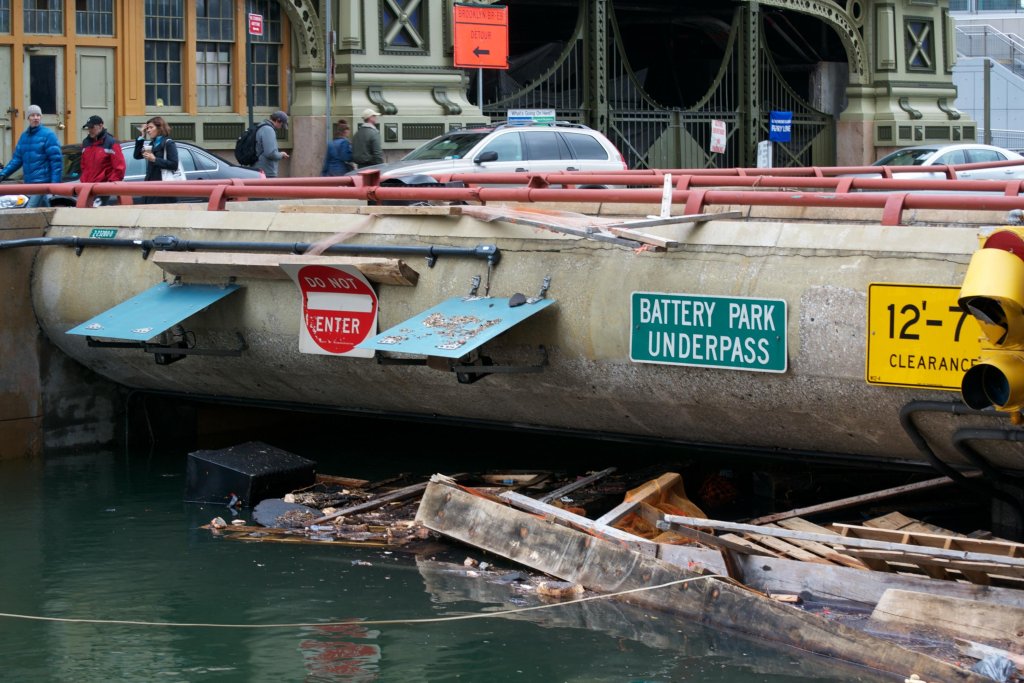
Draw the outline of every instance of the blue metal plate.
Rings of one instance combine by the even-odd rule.
[[[84,335],[102,338],[119,339],[142,342],[147,341],[240,288],[236,283],[224,286],[214,285],[161,283],[104,312],[68,331],[68,334]]]
[[[459,358],[555,302],[552,298],[513,307],[508,306],[509,298],[478,298],[466,299],[457,297],[449,299],[362,343],[356,347],[385,351],[452,358]]]

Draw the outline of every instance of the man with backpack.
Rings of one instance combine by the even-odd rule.
[[[118,182],[124,179],[126,164],[119,141],[105,129],[103,118],[93,114],[82,128],[89,133],[82,143],[81,169],[79,181],[84,182]],[[112,204],[112,197],[100,197],[101,204]]]
[[[263,171],[267,178],[273,178],[278,176],[278,168],[279,160],[289,158],[289,154],[279,149],[277,142],[277,130],[288,127],[288,115],[283,111],[277,111],[259,125],[255,133],[255,151],[256,159],[252,166]],[[243,163],[243,159],[239,159],[239,163]]]

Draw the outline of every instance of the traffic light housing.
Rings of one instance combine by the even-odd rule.
[[[1006,228],[997,230],[983,240],[982,247],[972,257],[960,291],[959,305],[977,320],[983,333],[981,358],[963,377],[961,386],[964,403],[977,410],[992,407],[998,410],[1018,414],[1024,407],[1024,230]]]

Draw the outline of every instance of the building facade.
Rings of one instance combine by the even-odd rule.
[[[333,121],[344,117],[355,127],[364,108],[378,110],[385,154],[390,159],[449,129],[485,122],[515,108],[555,108],[558,117],[582,122],[606,132],[634,167],[752,166],[757,143],[766,137],[771,111],[793,112],[793,140],[776,148],[776,165],[868,163],[885,150],[910,144],[974,139],[975,123],[956,110],[952,73],[955,51],[947,0],[729,0],[683,3],[672,0],[505,0],[509,17],[509,69],[482,70],[454,68],[452,0],[75,0],[0,0],[0,151],[0,160],[6,160],[26,122],[24,113],[30,103],[42,107],[45,121],[66,144],[82,139],[82,123],[95,113],[117,137],[132,138],[137,124],[155,114],[168,119],[175,138],[191,141],[229,157],[236,139],[252,119],[260,121],[278,108],[289,112],[292,124],[278,136],[293,157],[282,165],[282,175],[317,175]],[[730,129],[728,153],[707,152],[712,120],[724,120]]]

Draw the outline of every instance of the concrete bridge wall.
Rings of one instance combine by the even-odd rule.
[[[263,279],[241,265],[231,273],[244,289],[186,322],[200,346],[228,348],[241,332],[249,347],[240,358],[192,356],[171,365],[155,365],[152,355],[135,350],[93,348],[65,331],[170,276],[134,251],[87,249],[80,258],[69,248],[46,248],[39,256],[31,291],[41,326],[53,343],[95,372],[126,387],[410,415],[439,415],[505,425],[519,425],[677,443],[702,443],[767,450],[782,456],[806,452],[900,462],[925,460],[899,426],[900,406],[917,399],[959,401],[959,392],[875,386],[865,383],[866,291],[872,281],[958,286],[977,243],[977,227],[1002,222],[1000,215],[961,213],[910,216],[913,225],[883,227],[852,212],[766,209],[753,219],[661,227],[661,234],[680,241],[680,248],[657,254],[498,221],[487,223],[466,217],[409,214],[373,217],[329,212],[283,213],[271,202],[254,202],[228,213],[122,208],[56,211],[50,236],[87,235],[91,227],[118,227],[118,237],[143,239],[171,233],[181,239],[306,242],[329,238],[355,244],[472,246],[494,242],[502,251],[502,260],[490,277],[491,295],[534,294],[548,274],[556,304],[488,344],[485,351],[500,365],[537,363],[543,345],[549,364],[538,374],[493,374],[471,385],[459,384],[453,374],[424,366],[388,365],[369,360],[302,354],[298,349],[301,297],[289,279]],[[783,299],[788,305],[789,368],[777,374],[636,363],[629,360],[630,293],[634,291],[693,293]],[[482,261],[442,257],[432,269],[416,258],[407,260],[421,275],[417,286],[378,285],[381,331],[450,298],[467,294],[474,275],[488,276]],[[924,415],[921,426],[946,460],[960,460],[947,441],[954,427],[1001,424],[1005,419]],[[1021,467],[1019,455],[994,453],[995,462]],[[616,207],[615,212],[647,213],[650,207]],[[596,215],[608,207],[574,207]]]

